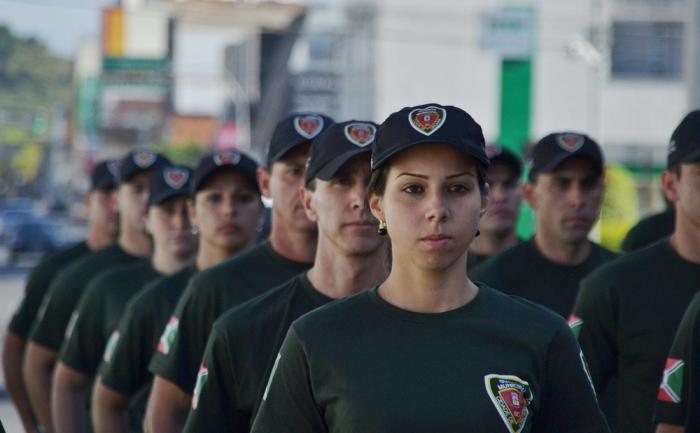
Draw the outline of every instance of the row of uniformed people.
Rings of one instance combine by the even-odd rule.
[[[148,431],[180,431],[192,401],[185,431],[246,431],[261,402],[261,392],[282,339],[294,318],[328,301],[382,283],[367,295],[371,302],[356,300],[348,314],[361,321],[353,325],[341,314],[340,330],[307,335],[319,351],[312,363],[303,340],[288,342],[291,361],[280,358],[280,386],[270,377],[270,400],[264,399],[260,431],[281,421],[291,431],[405,430],[404,423],[420,432],[427,425],[461,428],[497,415],[491,431],[546,431],[553,427],[573,432],[587,422],[601,430],[596,404],[586,404],[587,388],[575,382],[582,359],[566,359],[567,374],[574,378],[566,385],[555,383],[564,373],[544,359],[550,349],[564,362],[567,344],[545,311],[533,314],[550,325],[542,328],[520,320],[533,311],[493,299],[473,312],[478,300],[489,297],[490,289],[450,275],[471,244],[473,256],[494,253],[494,247],[515,246],[475,271],[479,278],[501,290],[539,301],[565,316],[570,314],[579,280],[612,255],[586,239],[599,210],[603,186],[603,158],[597,144],[582,134],[564,133],[548,135],[535,146],[533,166],[523,192],[537,215],[537,234],[530,240],[518,244],[511,227],[519,200],[517,180],[521,165],[505,152],[490,148],[492,171],[491,214],[484,217],[483,236],[473,243],[474,234],[458,235],[470,221],[466,201],[478,191],[483,205],[486,155],[479,127],[461,110],[435,105],[402,110],[386,120],[376,140],[371,170],[375,177],[369,197],[373,212],[392,236],[392,272],[387,279],[381,239],[365,232],[370,218],[365,190],[369,179],[356,179],[374,138],[375,126],[365,122],[337,123],[313,142],[305,183],[302,179],[310,140],[329,127],[330,119],[317,115],[291,116],[279,124],[272,141],[267,167],[259,172],[260,187],[275,201],[270,240],[193,278],[166,325],[166,317],[192,267],[152,284],[131,302],[116,331],[77,316],[88,334],[101,333],[100,353],[110,333],[94,396],[93,421],[98,431],[124,431],[125,407],[144,400],[149,381],[145,367],[161,327],[165,327],[149,369],[156,375],[145,425]],[[62,353],[54,389],[54,405],[62,416],[53,415],[57,431],[74,431],[79,417],[78,396],[64,398],[94,375],[97,366],[86,368]],[[405,151],[411,171],[398,174],[413,181],[400,190],[391,207],[405,208],[391,220],[381,218],[387,184],[393,183],[388,164]],[[398,413],[421,402],[429,413],[406,417],[380,417],[354,400],[372,398]],[[442,364],[448,359],[473,363],[471,376],[490,368],[500,370],[482,374],[482,396],[468,386],[459,396],[451,393],[475,380]],[[530,348],[530,355],[547,365],[546,371],[529,371],[518,362],[510,366],[500,360],[519,354],[506,348],[516,343]],[[478,413],[470,417],[455,417],[457,408],[441,402],[442,418],[428,409],[440,391],[455,405],[469,400]],[[359,329],[375,329],[365,319],[373,317],[375,307],[399,321],[375,323],[392,334],[358,342],[351,339],[368,338]],[[205,350],[213,320],[226,310],[288,279],[310,266],[315,256],[315,265],[303,276],[226,313],[214,326]],[[318,373],[333,396],[324,407],[316,388],[301,389]],[[371,382],[360,387],[362,377],[344,377],[372,358]],[[492,325],[494,334],[480,341],[485,312],[513,330]],[[456,350],[452,326],[476,332]],[[438,180],[451,164],[468,169],[452,180]],[[196,270],[203,270],[205,243],[203,225],[198,225],[201,235]],[[403,331],[408,342],[433,348],[415,353],[400,344]],[[582,399],[574,409],[564,396],[554,402],[553,391]],[[421,208],[444,207],[440,218],[417,212]],[[422,377],[420,384],[405,384],[402,377]],[[445,145],[454,147],[470,157],[465,161]],[[396,393],[405,397],[398,406],[389,401]],[[435,228],[435,233],[416,238],[423,228]],[[155,251],[150,268],[154,268],[159,249],[155,232]],[[425,323],[415,330],[403,321]],[[355,222],[342,221],[356,212],[359,216]],[[304,184],[303,201],[294,193]],[[120,311],[124,301],[108,301]],[[60,393],[60,379],[71,384]],[[337,199],[338,189],[345,192],[345,201]],[[480,359],[462,359],[481,351]],[[348,338],[342,346],[335,339]]]

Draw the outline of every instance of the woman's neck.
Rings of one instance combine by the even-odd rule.
[[[408,262],[402,262],[401,258],[394,256],[391,273],[387,279],[380,287],[379,291],[381,296],[388,302],[405,310],[424,313],[437,313],[449,311],[460,307],[471,301],[478,292],[478,287],[469,280],[466,275],[466,254],[445,269],[439,269],[427,270]]]

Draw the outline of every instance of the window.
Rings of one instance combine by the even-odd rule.
[[[682,22],[625,21],[614,21],[612,31],[612,42],[611,65],[613,78],[643,78],[680,79],[682,74],[684,26]]]

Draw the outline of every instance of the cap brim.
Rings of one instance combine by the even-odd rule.
[[[367,147],[354,149],[339,155],[334,158],[314,173],[312,173],[308,176],[306,178],[305,184],[308,185],[313,179],[317,178],[326,181],[331,180],[346,163],[357,156],[365,154],[371,155],[371,147]]]
[[[696,162],[700,160],[700,148],[699,148],[685,156],[681,159],[681,163],[692,163]]]
[[[252,183],[256,191],[259,192],[259,187],[257,179],[257,175],[255,170],[251,171],[238,165],[223,165],[216,167],[201,178],[194,181],[192,185],[192,190],[194,194],[203,188],[201,187],[214,175],[223,172],[229,172],[240,173]]]
[[[374,171],[382,166],[392,157],[401,152],[422,144],[426,144],[430,143],[437,144],[443,144],[451,146],[461,152],[464,153],[473,158],[487,168],[491,165],[483,147],[475,144],[470,144],[468,149],[462,144],[443,139],[435,139],[425,138],[427,139],[418,140],[413,142],[400,144],[385,152],[380,159],[372,161],[372,170]]]
[[[304,144],[310,144],[314,139],[305,139],[295,143],[290,144],[279,150],[278,150],[276,154],[268,156],[268,164],[271,164],[280,160],[291,151],[297,147]]]
[[[148,207],[155,206],[159,205],[172,198],[180,196],[186,197],[190,197],[190,195],[183,191],[166,191],[154,196],[149,196]]]
[[[99,191],[110,190],[116,188],[118,184],[117,182],[113,180],[108,180],[110,181],[102,180],[104,181],[99,181],[91,185],[91,191]]]
[[[600,171],[602,171],[604,163],[597,154],[589,151],[580,151],[582,152],[564,153],[559,155],[551,160],[546,164],[539,168],[535,171],[542,173],[550,173],[556,170],[556,168],[569,159],[577,157],[586,158],[593,162],[596,168]]]

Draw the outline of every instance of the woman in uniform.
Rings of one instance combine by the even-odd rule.
[[[253,427],[252,433],[309,433],[326,432],[341,433],[574,432],[608,432],[576,342],[565,322],[551,311],[519,298],[511,297],[482,284],[470,281],[465,272],[468,247],[478,232],[479,221],[487,204],[488,186],[484,180],[488,164],[481,127],[462,109],[432,104],[402,109],[388,117],[378,131],[373,151],[370,206],[379,223],[379,231],[390,236],[393,264],[388,279],[373,290],[321,307],[296,321],[286,337]]]

